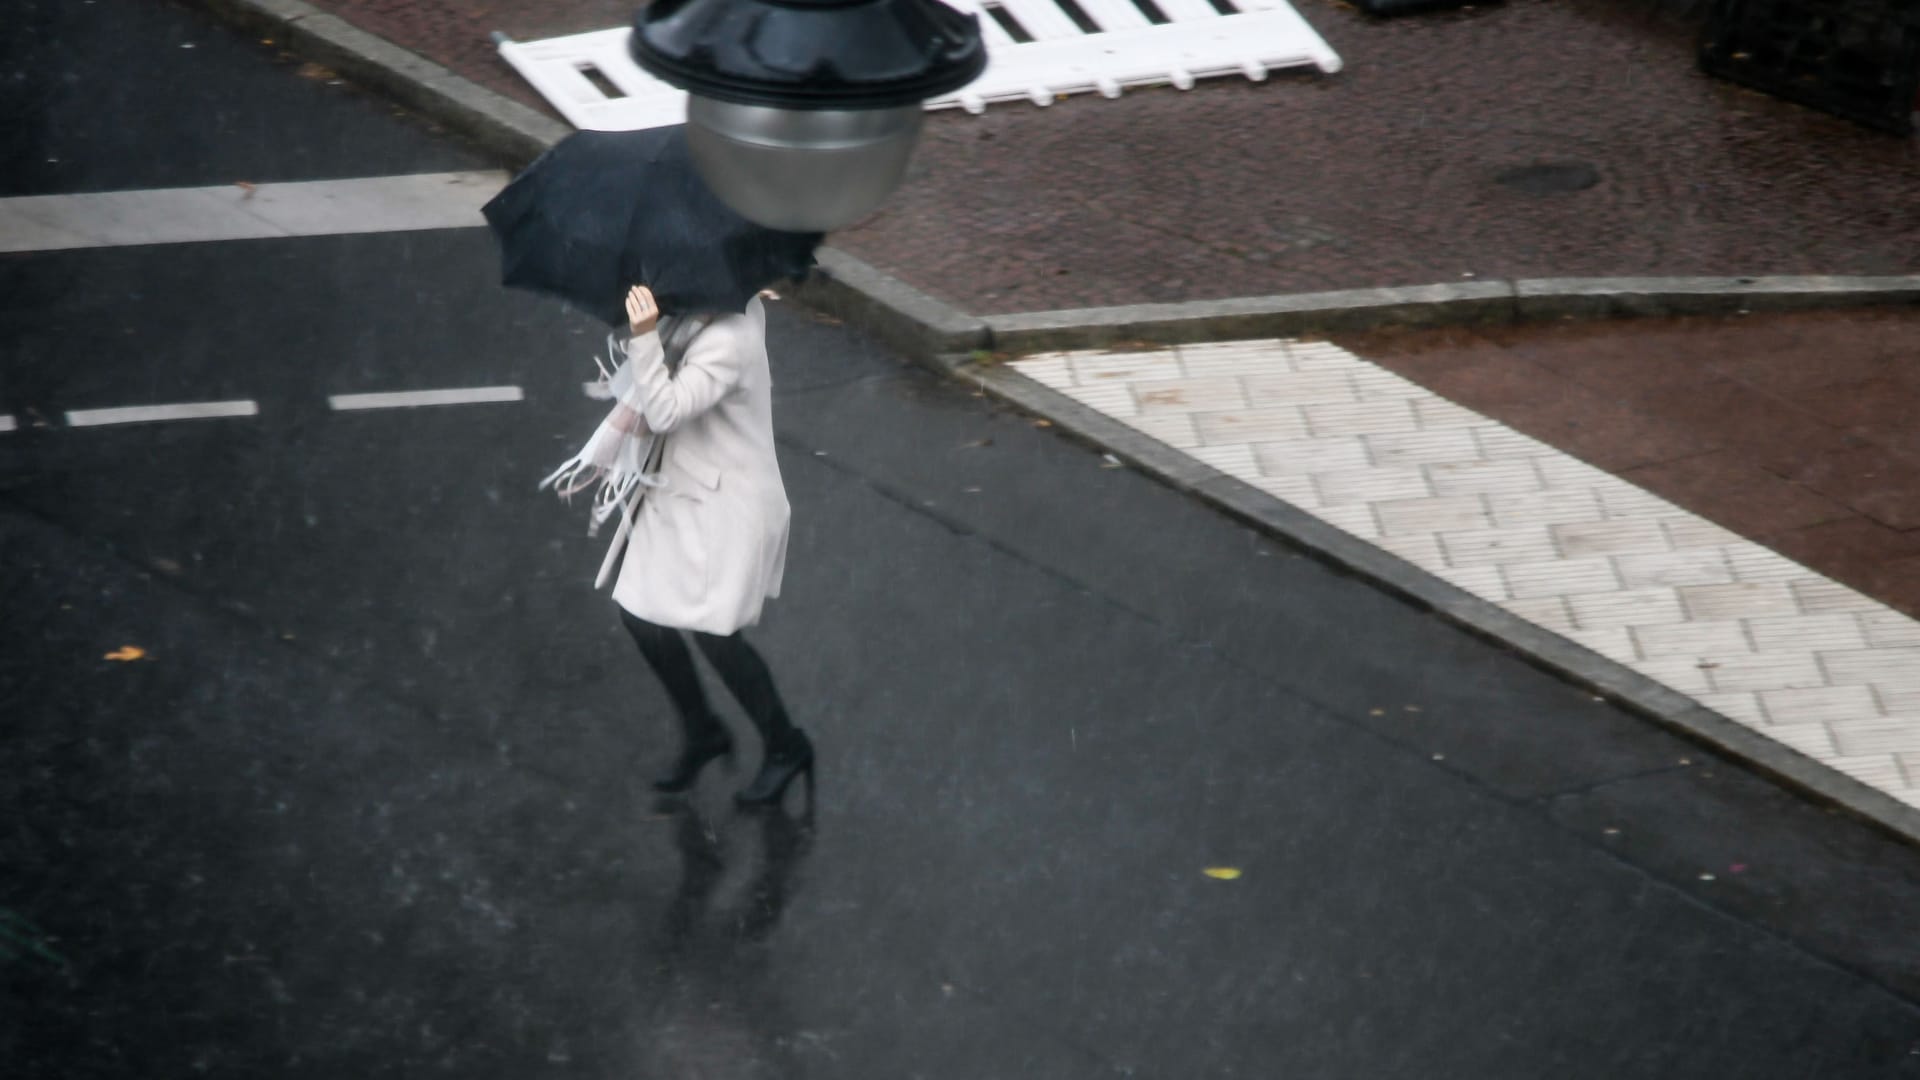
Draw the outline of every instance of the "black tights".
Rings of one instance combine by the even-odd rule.
[[[724,636],[690,630],[695,642],[759,731],[769,751],[785,744],[791,738],[792,726],[766,663],[739,632]],[[643,620],[622,609],[621,618],[650,667],[661,679],[680,716],[688,743],[710,740],[723,729],[709,705],[681,631]]]

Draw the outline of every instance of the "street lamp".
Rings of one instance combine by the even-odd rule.
[[[641,68],[688,92],[687,140],[695,164],[715,194],[744,216],[768,227],[797,231],[826,231],[853,223],[876,209],[899,183],[920,131],[923,100],[961,88],[979,75],[988,61],[975,16],[962,14],[936,0],[655,0],[636,14],[629,50]]]

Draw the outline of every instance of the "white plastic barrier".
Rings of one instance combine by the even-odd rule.
[[[1117,98],[1125,87],[1168,84],[1187,90],[1200,78],[1238,74],[1260,81],[1273,69],[1311,65],[1328,74],[1340,70],[1342,60],[1285,0],[1230,0],[1241,9],[1224,14],[1206,0],[995,0],[948,0],[951,6],[978,14],[990,62],[982,76],[959,92],[927,102],[928,109],[959,107],[980,114],[989,103],[1022,100],[1045,106],[1064,94],[1094,92]],[[630,30],[623,28],[527,42],[499,41],[500,53],[577,129],[632,130],[684,122],[685,94],[640,70],[626,51]],[[1094,26],[1084,31],[1075,17],[1076,12]],[[1154,22],[1149,9],[1167,20]]]

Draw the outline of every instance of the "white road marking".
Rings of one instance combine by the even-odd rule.
[[[83,427],[176,420],[252,416],[259,414],[257,404],[250,400],[239,400],[78,410],[68,411],[65,419],[70,427]]]
[[[505,185],[508,176],[501,171],[473,171],[337,180],[0,198],[0,253],[149,244],[474,227],[485,225],[479,208]]]
[[[332,409],[343,411],[485,403],[502,403],[523,401],[524,394],[519,386],[494,386],[458,389],[334,395],[327,398]]]
[[[0,414],[0,433],[10,432],[16,430],[16,422],[13,416],[9,414]]]

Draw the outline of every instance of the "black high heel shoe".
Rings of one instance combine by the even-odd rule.
[[[811,742],[802,730],[795,728],[784,746],[768,749],[759,772],[748,786],[735,794],[734,800],[741,808],[760,808],[778,806],[782,801],[787,788],[797,776],[805,775],[809,805],[814,794],[814,751]]]
[[[730,735],[722,729],[717,734],[697,741],[687,741],[670,771],[653,780],[653,789],[664,794],[679,794],[692,787],[706,764],[716,758],[723,757],[731,759],[734,752],[734,744]]]

